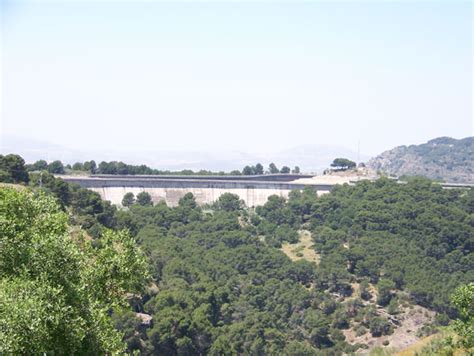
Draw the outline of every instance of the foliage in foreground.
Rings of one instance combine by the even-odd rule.
[[[0,354],[39,353],[69,354],[73,353],[88,354],[119,352],[123,350],[122,335],[115,330],[109,316],[111,309],[123,307],[125,292],[137,290],[143,285],[147,272],[145,260],[133,241],[126,233],[106,231],[96,247],[92,247],[91,243],[80,236],[73,237],[68,234],[67,216],[50,196],[0,187]]]
[[[474,282],[461,286],[456,289],[451,298],[454,305],[459,313],[459,319],[453,321],[452,325],[445,330],[443,337],[435,339],[422,349],[417,355],[421,356],[438,355],[448,356],[459,355],[474,355]]]
[[[452,301],[459,312],[460,318],[454,322],[453,327],[454,331],[459,335],[459,346],[465,349],[471,349],[474,353],[474,283],[458,287],[452,297]]]

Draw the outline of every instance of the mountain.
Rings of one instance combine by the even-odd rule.
[[[412,176],[416,175],[423,176],[428,178],[452,182],[474,183],[474,137],[468,137],[461,139],[456,139],[448,137],[440,137],[419,145],[400,146],[382,153],[368,162],[368,167],[394,176],[401,176],[405,175]]]

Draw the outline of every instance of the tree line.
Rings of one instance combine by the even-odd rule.
[[[301,169],[296,165],[292,170],[287,166],[283,166],[279,169],[274,163],[270,163],[266,170],[260,162],[255,165],[247,165],[241,170],[235,170],[228,172],[221,171],[217,172],[206,170],[195,171],[187,169],[179,171],[160,170],[151,168],[146,165],[132,165],[119,161],[101,162],[97,165],[94,160],[82,162],[77,162],[73,164],[63,164],[59,159],[49,163],[44,160],[39,160],[34,163],[25,165],[27,172],[42,171],[46,171],[53,174],[64,174],[68,171],[83,172],[91,174],[128,175],[220,175],[252,175],[275,174],[281,173],[286,174],[290,173],[299,174]]]
[[[222,171],[218,172],[214,172],[207,170],[194,171],[190,170],[173,171],[153,169],[145,165],[132,165],[119,161],[101,162],[97,165],[94,160],[82,162],[77,162],[72,165],[68,164],[64,165],[62,161],[56,160],[49,163],[44,160],[39,160],[31,164],[26,164],[22,157],[14,154],[10,154],[5,156],[0,155],[0,180],[12,182],[27,180],[28,172],[46,171],[52,174],[65,174],[68,172],[82,172],[92,174],[131,175],[234,175],[242,175],[247,176],[269,174],[300,174],[300,168],[296,165],[292,170],[287,166],[283,166],[279,169],[274,163],[270,163],[266,170],[261,163],[245,166],[241,171],[235,170],[227,173]],[[337,158],[331,163],[331,167],[338,171],[342,171],[355,168],[356,163],[345,158]]]

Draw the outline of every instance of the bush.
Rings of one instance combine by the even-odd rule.
[[[372,335],[372,336],[377,337],[390,334],[393,330],[391,324],[385,319],[381,317],[376,317],[372,319],[371,319],[369,323],[369,328]]]

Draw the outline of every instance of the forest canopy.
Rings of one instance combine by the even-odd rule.
[[[403,184],[385,179],[335,187],[331,194],[318,197],[312,188],[291,192],[288,199],[272,195],[263,206],[250,210],[235,194],[223,194],[214,204],[200,207],[191,193],[184,195],[177,207],[168,207],[163,201],[154,205],[146,194],[126,196],[126,209],[118,209],[94,192],[66,182],[44,171],[32,173],[18,181],[24,185],[0,189],[0,329],[9,331],[0,335],[1,352],[99,353],[137,350],[145,354],[239,354],[338,355],[363,350],[367,345],[348,342],[343,333],[349,330],[375,338],[390,335],[398,327],[394,321],[403,305],[420,305],[438,313],[435,323],[427,328],[445,325],[452,319],[459,318],[456,331],[466,335],[461,342],[470,342],[468,322],[473,316],[462,307],[473,286],[467,284],[474,279],[474,190],[445,189],[426,179],[414,178]],[[297,243],[303,231],[310,233],[320,264],[305,260],[291,261],[281,247]],[[24,164],[13,156],[13,171]],[[471,287],[464,293],[463,284]]]

